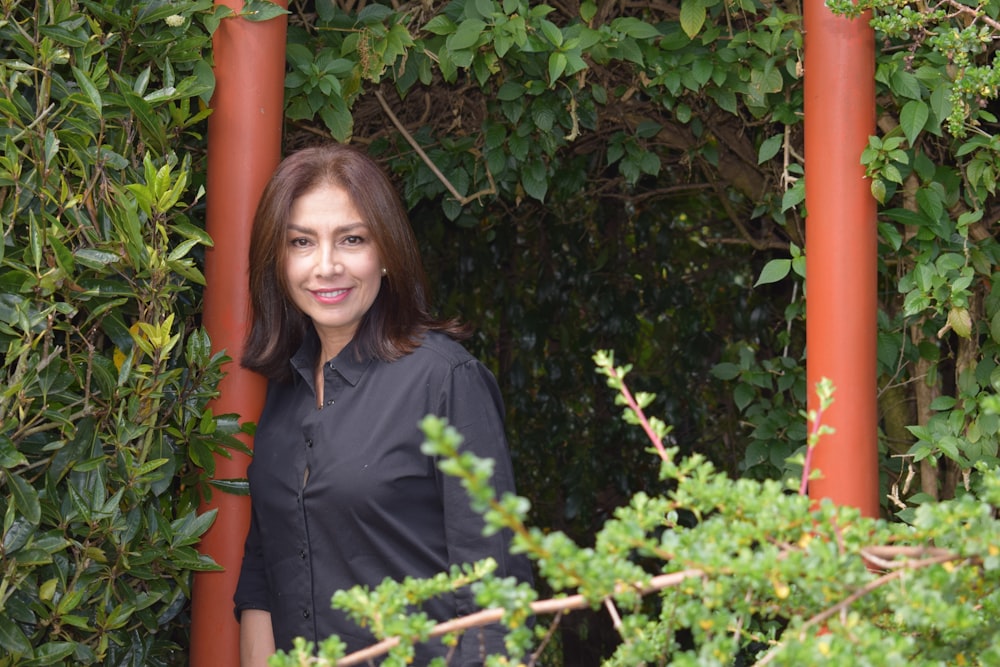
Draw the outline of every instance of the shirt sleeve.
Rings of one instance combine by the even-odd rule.
[[[265,566],[256,515],[252,513],[250,526],[244,548],[244,554],[236,590],[234,596],[234,612],[239,623],[242,611],[249,609],[257,609],[269,611],[269,600]]]
[[[488,369],[478,361],[473,360],[456,366],[441,393],[441,414],[463,437],[462,450],[494,461],[493,485],[497,497],[515,490],[512,467],[505,434],[502,399],[495,379]],[[532,582],[530,563],[525,556],[510,554],[511,532],[506,529],[488,536],[483,534],[485,523],[482,517],[471,508],[470,499],[458,478],[438,472],[442,491],[446,542],[450,565],[461,565],[491,557],[498,563],[497,576],[514,576],[520,581]],[[456,664],[465,667],[482,664],[485,654],[504,654],[503,627],[496,625],[467,631],[462,637]],[[477,611],[471,590],[463,589],[456,592],[457,612],[463,616]]]

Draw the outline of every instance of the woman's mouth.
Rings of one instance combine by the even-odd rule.
[[[321,291],[317,290],[311,291],[315,298],[321,301],[331,302],[340,300],[351,290],[347,289],[336,289],[334,290],[325,290]]]

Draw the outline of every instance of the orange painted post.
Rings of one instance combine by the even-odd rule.
[[[833,14],[822,0],[806,0],[804,8],[805,42],[805,96],[806,254],[807,379],[810,411],[819,408],[814,386],[821,378],[828,377],[835,385],[834,403],[821,420],[836,431],[822,438],[813,455],[813,466],[823,477],[810,483],[809,492],[813,499],[829,498],[838,504],[856,506],[867,516],[878,516],[876,344],[877,340],[877,207],[859,159],[870,135],[875,132],[875,42],[868,15],[852,20]]]
[[[265,384],[261,377],[238,366],[248,322],[247,263],[250,229],[260,193],[280,159],[287,20],[283,17],[257,23],[237,17],[224,19],[213,37],[216,83],[208,126],[207,229],[216,244],[206,255],[204,311],[203,320],[216,350],[225,350],[234,361],[228,364],[218,399],[212,405],[216,414],[237,413],[244,420],[256,421],[263,403]],[[193,593],[190,667],[235,667],[239,665],[238,626],[234,618],[232,599],[242,558],[242,550],[250,515],[249,499],[214,491],[212,499],[203,510],[218,509],[216,521],[201,542],[200,549],[226,569],[222,572],[196,574]],[[235,453],[232,459],[216,458],[216,478],[246,478],[247,457]],[[238,10],[243,6],[240,0],[219,1]]]

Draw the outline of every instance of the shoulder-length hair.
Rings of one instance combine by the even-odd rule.
[[[412,352],[428,330],[438,330],[458,340],[467,337],[467,329],[455,320],[435,320],[429,313],[427,282],[415,237],[398,194],[386,175],[370,157],[348,145],[330,144],[303,149],[288,156],[278,167],[263,192],[254,217],[249,254],[250,328],[241,362],[244,367],[276,380],[287,380],[291,374],[289,360],[299,347],[312,323],[290,300],[286,276],[287,231],[293,205],[298,198],[318,187],[328,185],[343,189],[367,226],[386,272],[376,299],[359,324],[354,340],[356,353],[390,361]]]

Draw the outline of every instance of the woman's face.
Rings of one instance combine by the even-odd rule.
[[[360,322],[375,300],[381,285],[382,267],[378,252],[368,227],[355,208],[346,191],[336,186],[323,184],[308,191],[293,202],[286,236],[285,275],[289,298],[313,323],[321,341],[323,360],[334,357],[353,337]]]

